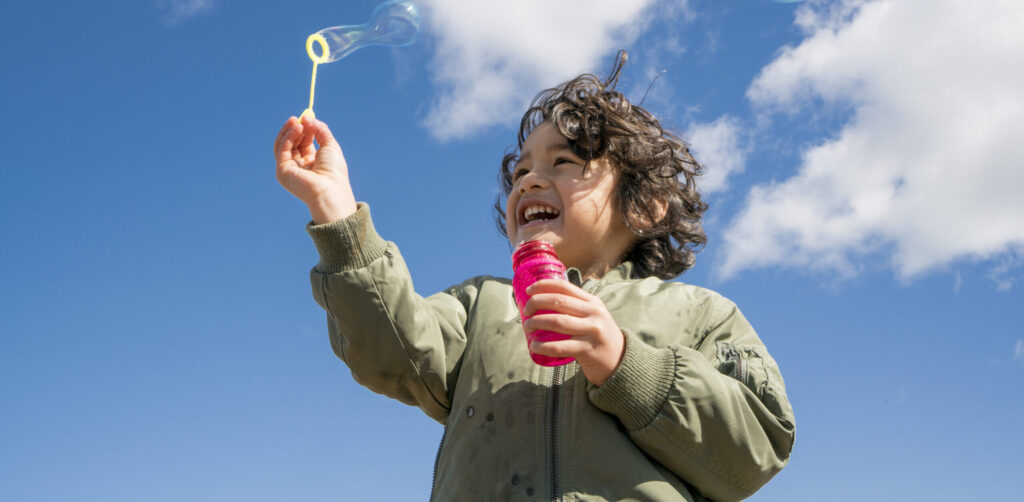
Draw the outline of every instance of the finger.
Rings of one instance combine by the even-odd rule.
[[[300,122],[302,122],[304,126],[309,127],[314,127],[317,122],[323,122],[316,118],[315,113],[311,113],[307,114],[305,112],[299,117]]]
[[[596,334],[598,330],[596,324],[589,318],[574,317],[569,315],[554,313],[545,313],[535,315],[527,319],[523,323],[523,328],[526,333],[532,333],[535,331],[550,331],[574,337],[579,336],[587,336]]]
[[[539,293],[531,296],[524,307],[524,316],[529,317],[540,311],[554,311],[563,314],[579,317],[585,317],[594,313],[594,308],[584,300],[564,294],[558,293]]]
[[[579,358],[587,353],[590,348],[590,344],[583,340],[576,338],[569,338],[569,339],[546,341],[535,340],[530,344],[529,349],[532,353],[558,358],[570,357]]]
[[[305,161],[311,163],[315,157],[316,153],[316,146],[313,142],[313,133],[312,128],[307,127],[306,129],[308,136],[308,142],[306,136],[300,146],[300,154]]]
[[[526,294],[531,295],[546,293],[552,293],[568,295],[586,301],[592,301],[595,297],[569,281],[561,279],[544,279],[535,282],[526,289]]]
[[[297,152],[295,150],[295,143],[301,136],[302,132],[302,128],[301,124],[297,124],[286,132],[276,153],[277,159],[279,164],[289,161],[292,161],[297,156]]]
[[[294,116],[288,118],[285,123],[282,127],[277,136],[274,143],[274,150],[275,156],[279,151],[282,141],[295,126],[299,122]]]
[[[315,148],[313,145],[313,140],[315,132],[314,128],[315,126],[309,123],[309,118],[307,117],[302,120],[302,133],[296,144],[297,149],[303,154],[312,148],[315,152]]]

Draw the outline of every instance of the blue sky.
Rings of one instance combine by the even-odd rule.
[[[329,123],[345,150],[357,198],[371,203],[379,232],[399,244],[423,295],[478,274],[509,275],[509,248],[492,224],[497,168],[526,101],[539,90],[585,71],[604,72],[619,47],[631,53],[620,88],[637,101],[657,75],[644,105],[689,140],[706,167],[709,245],[682,280],[715,289],[737,302],[780,364],[797,417],[797,441],[790,465],[752,500],[941,500],[1018,497],[1013,481],[1024,469],[1024,308],[1024,206],[1016,192],[1024,182],[1024,66],[1024,8],[1015,1],[849,0],[786,4],[767,0],[587,2],[423,0],[423,37],[410,48],[367,48],[319,69],[315,112]],[[307,35],[324,27],[365,22],[377,2],[156,0],[111,4],[6,2],[0,9],[0,146],[4,149],[0,190],[0,341],[0,499],[25,501],[425,499],[441,428],[420,412],[360,388],[329,348],[323,315],[310,296],[307,274],[317,255],[303,228],[309,213],[274,181],[271,142],[283,121],[306,106],[311,65],[303,47]]]

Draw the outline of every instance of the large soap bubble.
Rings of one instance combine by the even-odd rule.
[[[379,5],[373,12],[369,21],[359,25],[343,25],[323,29],[309,36],[306,42],[306,51],[313,63],[309,107],[301,114],[314,116],[313,109],[317,65],[336,61],[361,48],[377,45],[401,47],[407,46],[415,42],[421,19],[417,8],[413,3],[403,0],[393,0]]]
[[[367,23],[359,25],[345,25],[326,28],[309,36],[306,46],[309,57],[316,63],[332,62],[342,58],[361,48],[376,45],[403,47],[414,43],[420,26],[420,18],[418,10],[411,2],[394,0],[378,6]],[[318,45],[319,55],[314,47],[314,44]]]

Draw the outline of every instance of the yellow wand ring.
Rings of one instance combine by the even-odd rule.
[[[329,56],[329,50],[327,40],[319,33],[314,33],[307,38],[306,44],[306,48],[309,58],[315,63],[323,63],[328,62]],[[320,55],[315,54],[313,44],[315,43],[319,44],[321,53]]]

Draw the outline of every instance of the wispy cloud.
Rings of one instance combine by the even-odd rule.
[[[1019,139],[1020,124],[1024,122],[1024,65],[1008,63],[1024,60],[1024,3],[1014,0],[994,0],[966,5],[960,0],[844,0],[806,4],[797,10],[797,24],[807,35],[798,46],[786,48],[760,74],[748,89],[748,99],[765,115],[801,113],[822,105],[851,112],[838,133],[804,150],[798,172],[791,178],[754,187],[725,237],[726,251],[719,272],[726,278],[748,268],[778,265],[829,270],[841,274],[855,274],[863,257],[880,251],[891,254],[892,266],[901,278],[908,279],[960,259],[983,260],[1024,250],[1024,200],[1018,193],[1024,182],[1024,142]]]
[[[520,0],[513,2],[481,2],[477,0],[421,0],[430,33],[434,36],[435,54],[430,64],[437,96],[424,122],[432,135],[441,140],[460,138],[498,124],[515,125],[529,101],[537,92],[574,76],[582,71],[604,71],[609,64],[613,53],[636,39],[652,21],[656,0],[570,0],[555,2],[544,0]],[[668,11],[682,18],[693,17],[685,1],[661,2],[672,7]]]
[[[1024,365],[1024,340],[1018,339],[1014,348],[1013,361]]]
[[[686,138],[691,144],[695,158],[705,167],[705,173],[698,179],[702,194],[709,194],[727,189],[728,177],[732,174],[744,171],[746,160],[746,148],[740,142],[741,129],[736,118],[724,116],[710,123],[691,124],[687,131]]]
[[[171,24],[179,22],[203,12],[212,8],[216,0],[160,0],[160,6],[165,12],[165,20]]]
[[[1017,278],[1014,273],[1020,269],[1021,265],[1024,264],[1024,252],[1020,256],[1012,254],[1007,255],[1001,258],[990,270],[988,276],[995,284],[998,291],[1005,292],[1012,290],[1014,283]]]

